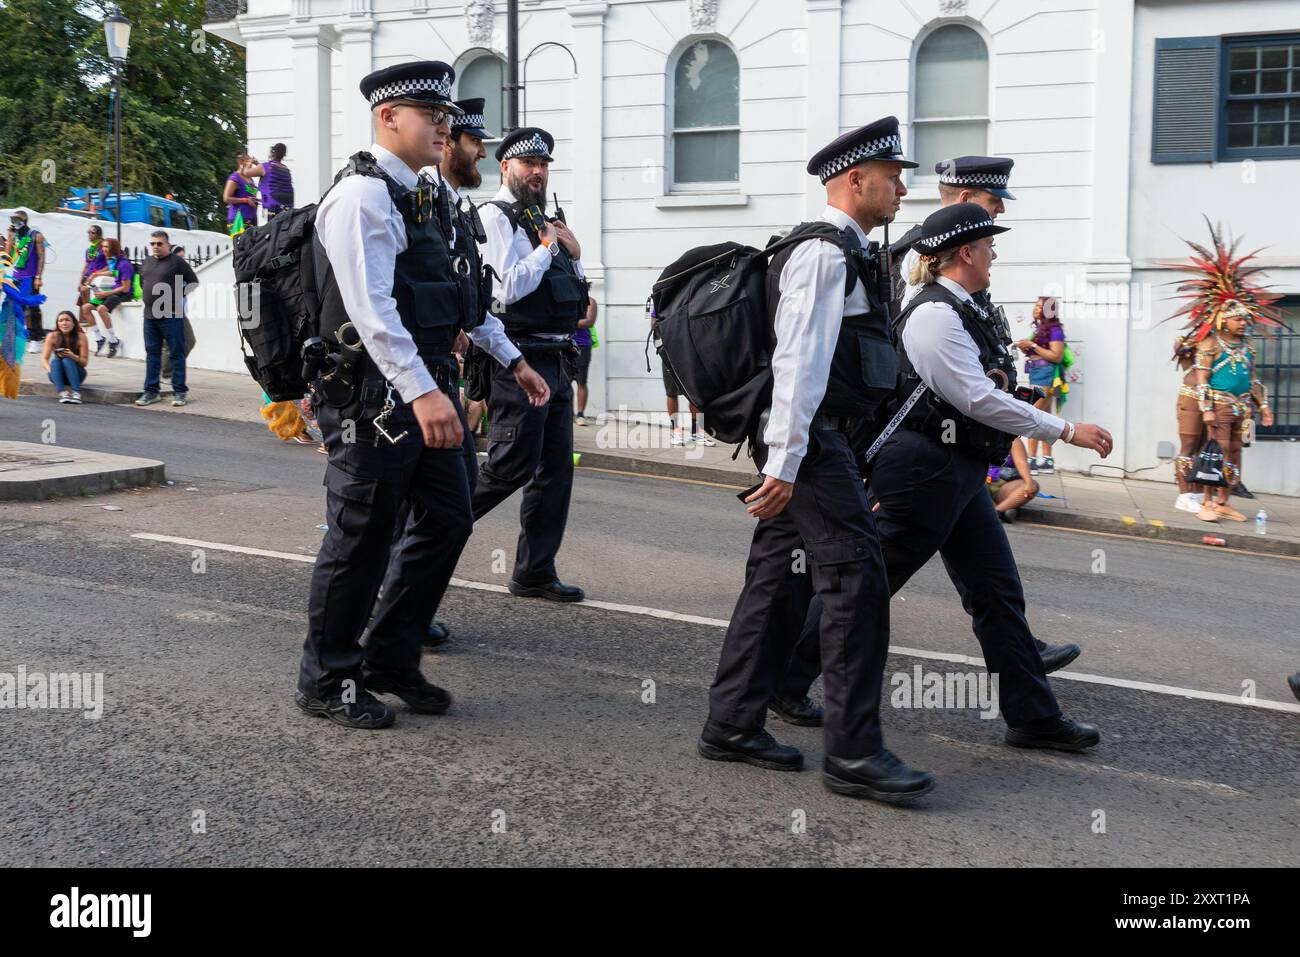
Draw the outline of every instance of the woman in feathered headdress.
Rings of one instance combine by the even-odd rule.
[[[1242,440],[1257,407],[1265,427],[1274,424],[1265,388],[1255,376],[1255,352],[1247,340],[1254,326],[1282,327],[1279,315],[1271,306],[1280,298],[1249,278],[1263,271],[1259,266],[1245,266],[1259,251],[1234,259],[1239,239],[1226,246],[1220,229],[1210,226],[1213,251],[1189,241],[1196,255],[1175,267],[1197,277],[1179,285],[1178,290],[1187,301],[1174,317],[1186,315],[1185,332],[1176,339],[1174,359],[1186,373],[1177,406],[1182,448],[1175,465],[1180,488],[1178,507],[1196,511],[1200,519],[1213,522],[1221,518],[1244,522],[1247,518],[1229,504],[1230,490],[1240,480]],[[1199,504],[1188,480],[1193,458],[1207,437],[1215,439],[1223,449],[1226,487],[1219,489],[1216,502],[1208,489]]]

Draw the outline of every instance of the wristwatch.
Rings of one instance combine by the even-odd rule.
[[[524,361],[524,357],[521,353],[509,362],[506,367],[507,371],[513,373],[519,364]]]

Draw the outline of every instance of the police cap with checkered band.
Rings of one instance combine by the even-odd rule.
[[[866,161],[875,160],[896,162],[905,168],[915,168],[920,165],[903,157],[898,121],[895,116],[887,116],[868,125],[842,135],[813,156],[806,168],[809,174],[818,176],[823,184],[843,172]]]
[[[975,241],[979,239],[1007,232],[1009,228],[996,225],[988,212],[977,204],[967,202],[941,208],[927,217],[921,227],[920,235],[912,245],[919,255],[934,255]]]
[[[553,160],[552,154],[555,144],[554,137],[545,130],[534,127],[523,127],[512,131],[505,136],[495,152],[495,156],[498,161],[529,157],[541,157],[549,161]]]
[[[455,105],[463,111],[461,115],[451,118],[450,129],[452,134],[466,133],[482,140],[491,139],[492,135],[485,127],[485,117],[484,113],[486,100],[482,98],[470,98],[456,101]]]
[[[1014,200],[1014,195],[1007,189],[1014,160],[1009,158],[978,156],[963,156],[941,161],[934,166],[940,182],[960,188],[984,190],[1003,199]]]
[[[384,103],[399,101],[438,106],[451,115],[458,115],[463,111],[450,99],[456,71],[448,64],[438,61],[421,60],[394,65],[370,73],[360,81],[360,90],[372,109]]]

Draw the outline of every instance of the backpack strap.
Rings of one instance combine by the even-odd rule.
[[[501,210],[506,217],[511,227],[512,232],[519,227],[522,211],[518,203],[510,203],[500,200],[491,200],[486,205],[491,205],[496,207]]]
[[[838,247],[844,253],[846,270],[845,298],[851,294],[865,267],[865,261],[861,244],[851,229],[841,229],[828,222],[818,220],[802,223],[792,229],[787,236],[769,244],[762,253],[770,262],[772,256],[784,249],[812,239],[822,240]]]
[[[373,155],[367,151],[360,151],[350,157],[345,167],[339,171],[331,185],[331,189],[347,176],[360,175],[381,179],[387,187],[392,201],[396,204],[407,191],[383,169]]]

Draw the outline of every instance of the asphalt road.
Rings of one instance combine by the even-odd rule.
[[[446,653],[425,656],[425,672],[456,697],[448,716],[400,715],[391,732],[354,733],[299,714],[290,702],[303,630],[308,563],[204,549],[201,575],[191,546],[131,538],[143,532],[310,556],[320,538],[322,456],[277,442],[256,425],[29,399],[0,404],[0,437],[38,441],[41,419],[56,417],[60,444],[163,458],[176,486],[82,500],[0,506],[0,596],[8,622],[0,634],[0,670],[104,672],[103,719],[57,710],[0,710],[0,864],[682,864],[1293,865],[1300,856],[1300,715],[1103,684],[1053,681],[1064,711],[1102,727],[1102,747],[1083,757],[1015,751],[1001,743],[1002,723],[964,710],[888,709],[887,743],[908,761],[937,774],[939,786],[917,809],[901,810],[834,797],[820,786],[820,733],[773,723],[777,736],[804,749],[809,771],[788,775],[704,762],[693,753],[722,631],[715,626],[592,607],[556,606],[475,589],[453,588],[441,615],[457,633]],[[1259,698],[1291,701],[1283,675],[1300,667],[1294,562],[1095,536],[1013,528],[1035,630],[1048,641],[1078,640],[1086,653],[1069,671],[1235,695],[1251,680]],[[560,572],[597,599],[725,620],[738,591],[750,527],[730,489],[580,471]],[[925,652],[979,654],[941,567],[931,563],[893,603],[893,645]],[[500,586],[513,551],[515,508],[509,502],[481,522],[457,572],[461,578]],[[970,668],[897,654],[886,673]]]

